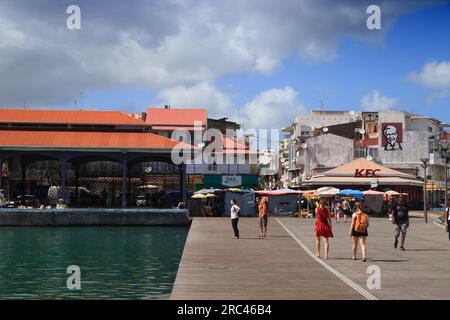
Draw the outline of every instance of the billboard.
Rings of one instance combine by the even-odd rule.
[[[402,149],[403,137],[403,130],[402,123],[382,123],[382,149],[385,151],[400,151],[404,149]]]

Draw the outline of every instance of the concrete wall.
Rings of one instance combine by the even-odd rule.
[[[126,225],[135,226],[141,226],[188,225],[189,221],[188,210],[170,209],[58,209],[16,209],[2,208],[0,211],[0,226],[122,226]]]
[[[327,167],[337,167],[352,161],[354,157],[354,144],[353,140],[331,134],[323,135],[307,139],[306,144],[307,142],[308,147],[304,153],[304,159],[301,159],[305,166],[304,178],[311,175],[311,170],[320,165]]]

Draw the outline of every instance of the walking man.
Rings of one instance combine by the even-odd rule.
[[[231,201],[231,215],[230,213],[232,226],[234,233],[234,239],[239,239],[239,232],[238,225],[240,213],[240,209],[237,205],[237,203],[236,199],[233,198]]]
[[[397,248],[398,244],[398,239],[401,235],[400,246],[400,251],[406,251],[404,246],[407,230],[409,226],[409,211],[405,199],[401,197],[399,200],[399,204],[394,208],[393,213],[393,222],[395,226],[395,230],[394,235],[395,239],[394,244],[394,248]]]
[[[267,203],[265,197],[258,197],[257,200],[259,204],[258,203],[258,207],[259,215],[258,220],[261,232],[259,236],[259,238],[268,236],[267,235],[268,216],[268,212]]]

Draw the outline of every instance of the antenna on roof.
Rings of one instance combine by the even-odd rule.
[[[75,98],[74,103],[74,108],[76,112],[77,109],[77,101]]]

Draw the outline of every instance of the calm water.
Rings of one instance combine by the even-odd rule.
[[[189,228],[173,227],[95,227],[9,228],[1,227],[0,232],[0,299],[161,299],[168,298],[172,289],[187,234]],[[66,282],[69,275],[65,271],[69,265],[78,265],[81,269],[81,291],[67,290]]]

